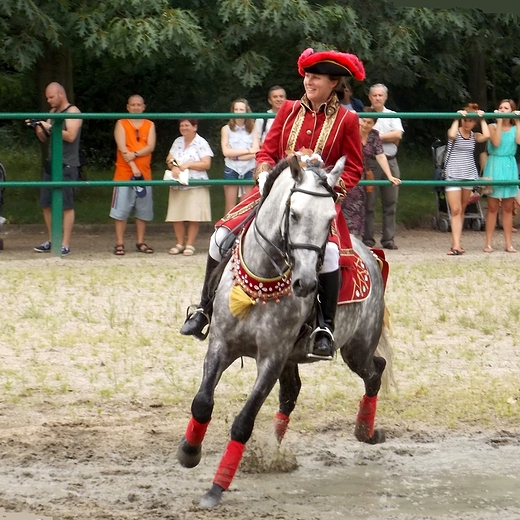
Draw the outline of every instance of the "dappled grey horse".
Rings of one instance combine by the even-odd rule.
[[[195,467],[201,459],[201,447],[213,410],[215,389],[224,371],[240,356],[254,357],[257,365],[257,378],[244,406],[232,423],[230,439],[214,478],[212,486],[200,501],[201,506],[212,507],[220,503],[223,491],[228,489],[241,460],[246,444],[252,433],[256,416],[275,384],[279,380],[279,409],[275,417],[275,434],[279,443],[283,439],[301,387],[298,364],[317,361],[307,356],[309,337],[315,322],[318,273],[335,211],[335,194],[333,189],[343,169],[345,158],[340,159],[330,173],[309,163],[302,167],[297,158],[281,161],[269,175],[255,219],[237,239],[231,258],[225,265],[214,298],[214,310],[201,385],[191,405],[192,416],[177,451],[178,460],[185,467]],[[360,242],[354,239],[354,247],[367,267],[372,281],[369,296],[362,301],[338,306],[336,317],[335,342],[345,363],[364,381],[365,393],[360,403],[355,430],[356,439],[373,444],[384,441],[384,432],[374,429],[377,396],[382,383],[382,376],[390,370],[391,352],[384,323],[384,285],[380,267],[374,254]]]

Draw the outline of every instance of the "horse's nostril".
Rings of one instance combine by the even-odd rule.
[[[307,283],[303,283],[302,279],[297,279],[293,281],[293,293],[297,296],[305,297],[315,290],[317,285],[315,281],[311,281]]]

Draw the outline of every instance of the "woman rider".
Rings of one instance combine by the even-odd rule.
[[[348,190],[352,189],[361,178],[363,170],[362,148],[359,130],[359,117],[355,112],[347,110],[341,105],[334,90],[343,76],[352,76],[359,81],[365,78],[364,65],[355,55],[333,51],[314,52],[309,47],[298,58],[298,70],[303,79],[305,93],[301,99],[296,101],[286,100],[279,110],[262,147],[256,154],[255,178],[257,182],[267,175],[279,161],[288,156],[300,152],[305,155],[318,154],[325,168],[331,167],[343,156],[347,156],[344,169],[335,188],[339,196],[336,205],[336,215],[326,247],[323,265],[319,275],[318,294],[325,327],[315,329],[312,357],[332,359],[334,351],[334,321],[340,284],[339,260],[341,251],[351,252],[351,243],[347,225],[341,209],[341,202]],[[257,185],[250,194],[215,225],[216,229],[211,238],[204,283],[200,304],[194,312],[189,314],[181,329],[181,334],[194,336],[202,340],[207,337],[212,309],[212,299],[209,292],[209,278],[227,250],[222,244],[232,245],[235,237],[231,232],[237,233],[237,226],[246,221],[251,212],[258,204],[262,195]]]

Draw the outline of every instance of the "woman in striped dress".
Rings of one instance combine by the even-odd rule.
[[[470,185],[464,186],[464,181],[473,181],[478,180],[478,172],[474,154],[475,150],[475,143],[481,143],[487,141],[490,135],[488,126],[483,117],[484,112],[478,109],[477,103],[472,103],[457,112],[463,117],[454,120],[447,134],[448,140],[445,163],[446,180],[457,182],[458,186],[447,185],[445,189],[447,201],[449,205],[451,217],[451,247],[447,255],[462,255],[465,251],[461,245],[461,238],[466,208],[474,187]],[[480,119],[481,132],[474,132],[473,130],[477,123],[477,118],[467,118],[468,113],[476,113]]]

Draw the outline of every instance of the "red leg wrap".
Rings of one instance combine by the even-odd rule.
[[[192,446],[199,446],[202,442],[205,436],[206,432],[209,422],[204,424],[200,423],[191,417],[185,433],[185,437],[188,443]]]
[[[228,489],[237,470],[246,446],[238,441],[231,440],[228,444],[214,478],[213,483],[218,485],[225,490]]]
[[[290,418],[281,412],[277,412],[275,416],[274,421],[275,434],[278,442],[280,443],[284,437],[287,430],[289,424]]]
[[[355,428],[356,439],[364,441],[370,439],[374,433],[374,426],[377,403],[377,396],[369,397],[364,395],[360,402],[356,423],[356,430]]]

